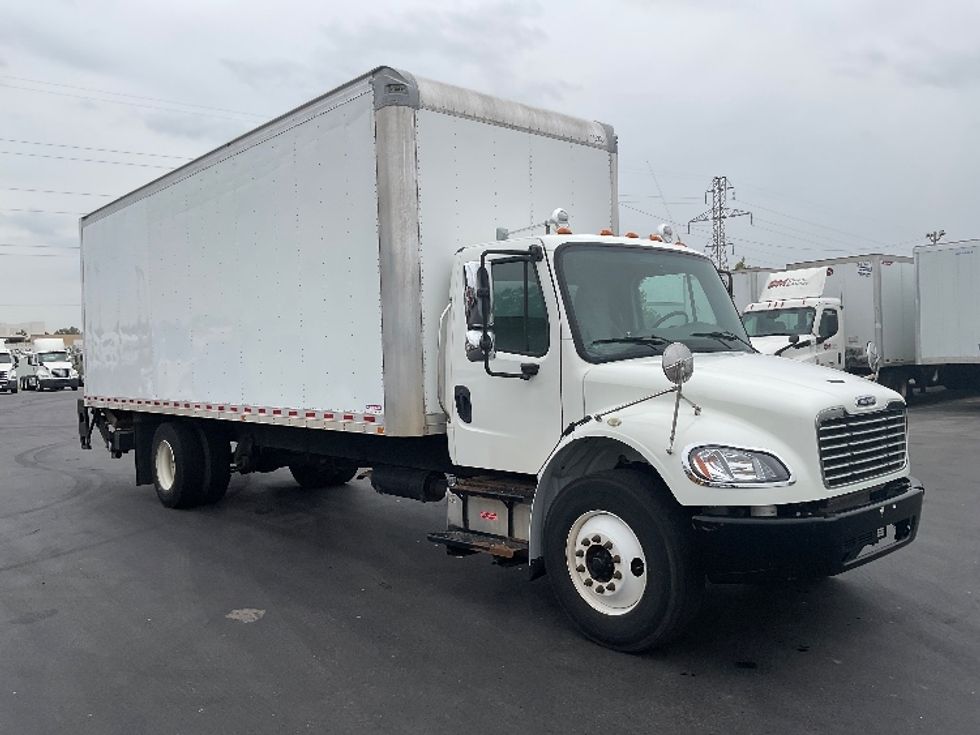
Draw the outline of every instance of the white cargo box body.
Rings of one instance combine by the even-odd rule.
[[[914,265],[912,257],[874,254],[789,264],[786,269],[827,267],[827,277],[823,297],[840,299],[844,310],[845,344],[845,360],[847,367],[866,368],[865,346],[869,340],[878,346],[882,366],[896,366],[913,364],[915,360],[914,323]]]
[[[461,246],[493,240],[497,226],[516,229],[544,222],[555,207],[567,208],[578,231],[617,227],[617,144],[611,127],[505,101],[382,67],[265,125],[81,219],[84,326],[86,337],[86,399],[89,405],[410,436],[445,431],[437,394],[437,344],[440,313],[447,303],[452,256]]]
[[[773,271],[772,269],[753,267],[731,270],[732,282],[732,296],[734,304],[740,315],[744,312],[746,306],[757,301],[760,293],[765,285],[769,276]]]
[[[980,245],[980,241],[952,242],[936,246],[922,246],[914,249],[917,310],[915,323],[917,360],[922,364],[957,364],[980,363]]]

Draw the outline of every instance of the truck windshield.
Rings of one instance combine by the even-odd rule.
[[[62,362],[68,362],[67,352],[55,351],[57,352],[46,352],[38,353],[38,359],[41,363]]]
[[[746,330],[751,337],[757,337],[779,335],[810,335],[812,331],[816,310],[812,307],[798,307],[746,312],[742,318]]]
[[[602,362],[660,354],[669,342],[682,341],[694,352],[752,351],[739,316],[713,264],[703,257],[651,247],[584,243],[563,245],[557,251],[556,264],[563,295],[579,354],[589,362]]]

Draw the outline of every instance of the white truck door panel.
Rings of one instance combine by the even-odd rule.
[[[558,306],[548,261],[528,262],[505,256],[487,257],[487,267],[491,277],[494,353],[489,362],[490,371],[514,376],[522,374],[522,365],[535,365],[538,372],[527,379],[490,375],[478,350],[473,347],[480,339],[480,330],[470,330],[467,343],[467,299],[472,309],[476,293],[467,290],[464,272],[468,267],[473,274],[478,266],[479,251],[471,252],[467,265],[458,267],[452,278],[453,304],[447,359],[447,377],[444,401],[451,417],[447,427],[452,460],[459,465],[536,474],[558,441],[562,427],[560,385],[561,369]],[[524,268],[529,276],[524,287]]]
[[[843,369],[844,336],[842,311],[835,307],[824,307],[818,316],[816,322],[816,330],[817,338],[823,338],[822,342],[816,345],[816,363],[822,365],[839,369]]]

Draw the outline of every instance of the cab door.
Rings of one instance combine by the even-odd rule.
[[[820,314],[817,332],[816,359],[817,364],[843,369],[843,357],[844,351],[843,332],[841,328],[842,312],[838,307],[825,307]]]
[[[518,250],[484,255],[482,250],[470,249],[460,253],[452,280],[453,292],[447,350],[444,404],[449,414],[448,429],[451,457],[457,465],[533,474],[537,473],[559,440],[562,427],[560,384],[560,337],[557,298],[550,266],[539,245],[533,257]],[[490,313],[484,314],[479,277],[482,256],[490,299]],[[483,321],[487,321],[487,339],[483,339]]]

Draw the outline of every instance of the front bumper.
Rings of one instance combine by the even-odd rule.
[[[5,379],[0,379],[0,391],[5,391],[10,390],[17,387],[17,380],[4,378]]]
[[[799,517],[782,517],[768,518],[695,515],[693,524],[707,574],[713,582],[741,582],[831,576],[865,564],[908,545],[916,536],[921,515],[924,487],[911,477],[900,493],[882,501],[867,503],[854,508]]]
[[[39,385],[46,389],[61,389],[70,387],[74,389],[78,388],[79,383],[77,378],[68,378],[52,377],[50,378],[38,378]]]

